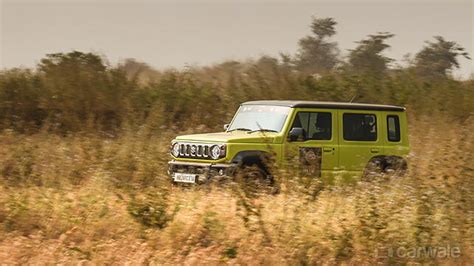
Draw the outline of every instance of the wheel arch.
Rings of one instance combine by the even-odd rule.
[[[269,163],[272,157],[272,155],[270,152],[261,150],[247,150],[245,151],[241,151],[239,152],[232,158],[231,162],[237,164],[239,167],[246,166],[256,165],[261,168],[268,173],[270,173],[269,167]]]
[[[376,155],[371,158],[367,163],[364,169],[366,169],[371,163],[379,161],[382,165],[382,169],[384,169],[388,166],[395,166],[400,167],[401,170],[406,170],[408,166],[407,160],[404,157],[396,155]]]

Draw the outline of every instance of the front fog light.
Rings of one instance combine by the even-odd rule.
[[[178,157],[180,153],[180,148],[178,143],[174,143],[172,146],[171,153],[174,157]]]

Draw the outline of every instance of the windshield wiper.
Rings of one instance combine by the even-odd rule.
[[[271,129],[256,129],[258,130],[253,130],[248,132],[248,133],[261,132],[274,132],[278,133],[279,131]]]
[[[227,131],[227,132],[238,131],[236,130],[243,131],[247,131],[251,132],[253,130],[246,128],[235,128]]]

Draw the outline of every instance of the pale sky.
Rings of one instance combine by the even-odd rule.
[[[203,0],[187,1],[117,1],[65,0],[61,1],[45,0],[0,0],[1,17],[0,40],[0,68],[34,67],[45,54],[75,50],[96,52],[105,55],[113,65],[126,58],[134,58],[159,69],[170,67],[180,68],[186,65],[203,65],[221,62],[228,59],[242,60],[263,55],[277,56],[281,52],[294,54],[297,50],[297,43],[300,38],[310,33],[309,24],[313,15],[319,17],[334,17],[338,23],[337,34],[334,38],[343,54],[356,46],[355,42],[379,31],[387,31],[397,35],[388,42],[392,47],[385,55],[400,61],[406,53],[414,54],[422,48],[425,40],[433,40],[433,36],[440,35],[461,45],[473,56],[473,4],[471,0],[438,1],[418,0],[389,0],[369,1],[347,0],[325,1],[301,1],[230,0],[210,1]],[[473,71],[473,60],[460,59],[461,69],[455,72],[456,77],[468,77]]]

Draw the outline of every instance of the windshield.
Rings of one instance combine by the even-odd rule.
[[[229,127],[227,131],[243,130],[244,131],[257,131],[261,130],[270,131],[280,132],[285,122],[289,112],[290,107],[277,106],[257,105],[245,105],[240,107],[232,123]]]

